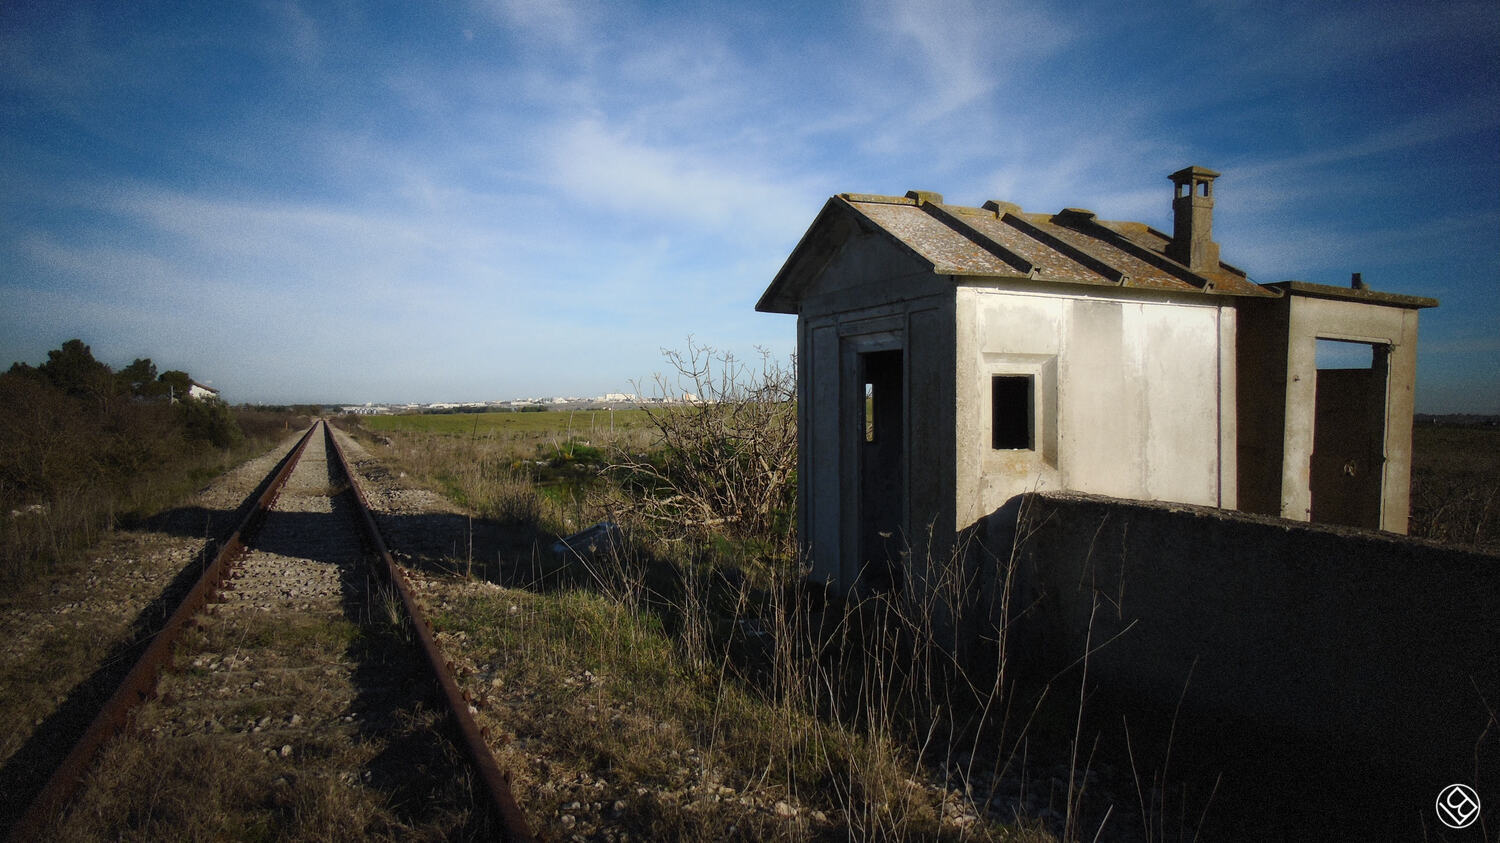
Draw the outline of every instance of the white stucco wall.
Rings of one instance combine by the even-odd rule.
[[[957,475],[958,529],[965,527],[1023,491],[1065,489],[1130,498],[1232,507],[1233,443],[1234,312],[1215,299],[1180,297],[1168,300],[1114,290],[1021,290],[965,285],[957,291]],[[991,446],[991,376],[999,374],[1028,374],[1034,378],[1034,450],[995,451]]]

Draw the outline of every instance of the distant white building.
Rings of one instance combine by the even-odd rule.
[[[220,396],[219,391],[211,387],[199,383],[195,381],[190,381],[190,385],[188,391],[188,397],[200,400],[219,400]]]

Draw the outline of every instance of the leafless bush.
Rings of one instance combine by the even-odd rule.
[[[1414,429],[1410,527],[1411,535],[1453,544],[1469,545],[1488,550],[1500,549],[1500,448],[1500,432],[1492,428],[1429,424],[1420,424]]]
[[[1483,548],[1500,548],[1500,481],[1492,479],[1441,477],[1424,473],[1413,479],[1411,497],[1411,534],[1447,543],[1472,545]]]
[[[615,449],[607,471],[621,481],[626,491],[613,502],[623,516],[669,539],[704,538],[715,531],[738,541],[772,542],[772,552],[789,557],[794,545],[796,444],[795,371],[761,349],[758,367],[745,364],[731,353],[695,343],[690,337],[685,351],[662,350],[675,375],[655,375],[653,397],[660,402],[645,405],[655,437],[648,452]]]

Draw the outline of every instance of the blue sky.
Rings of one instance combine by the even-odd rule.
[[[100,3],[0,2],[0,363],[42,361],[47,350],[78,336],[117,368],[140,355],[214,383],[231,402],[475,400],[624,391],[664,367],[659,350],[696,340],[744,354],[761,345],[783,356],[795,348],[793,317],[755,313],[752,306],[830,194],[936,189],[952,202],[1012,201],[1033,212],[1077,207],[1170,230],[1170,172],[1192,163],[1219,170],[1214,228],[1225,258],[1263,282],[1295,279],[1344,285],[1356,270],[1376,289],[1441,298],[1422,318],[1417,409],[1500,413],[1500,6],[1493,2],[1160,3],[920,2],[755,3],[389,2]]]

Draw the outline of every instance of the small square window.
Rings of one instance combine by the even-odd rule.
[[[1034,450],[1033,420],[1033,394],[1034,378],[1030,375],[994,375],[992,379],[992,448],[996,450]]]

